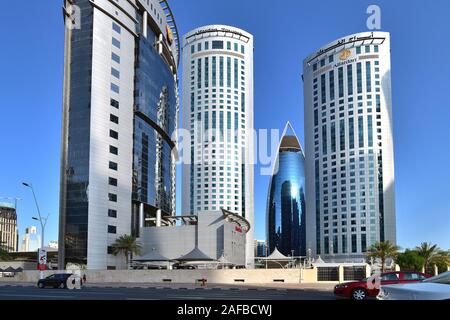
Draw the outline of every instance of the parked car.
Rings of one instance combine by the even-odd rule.
[[[334,294],[339,297],[350,298],[356,300],[364,300],[370,297],[375,298],[379,292],[379,288],[377,288],[375,279],[374,277],[370,277],[358,281],[341,283],[335,286],[334,290]],[[380,275],[380,282],[381,286],[403,283],[410,283],[422,281],[432,276],[419,272],[388,272]]]
[[[417,283],[406,283],[393,286],[383,286],[378,294],[377,299],[382,300],[450,300],[450,271]]]
[[[50,287],[57,288],[62,288],[60,289],[66,288],[66,283],[68,278],[74,274],[70,273],[60,273],[58,274],[53,274],[45,278],[38,281],[37,286],[40,288]]]

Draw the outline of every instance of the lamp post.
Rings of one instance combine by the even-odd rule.
[[[35,194],[33,186],[29,183],[24,182],[22,183],[25,187],[29,187],[32,191],[33,196],[38,213],[38,218],[36,217],[32,217],[33,220],[36,220],[40,222],[42,235],[41,236],[41,249],[44,249],[44,244],[45,228],[49,215],[48,215],[44,219],[41,215],[37,200]],[[43,279],[43,271],[41,270],[40,274],[40,278]]]

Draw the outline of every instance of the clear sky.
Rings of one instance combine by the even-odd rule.
[[[450,2],[446,0],[420,1],[373,1],[357,0],[328,1],[208,0],[169,0],[181,35],[205,24],[226,24],[245,29],[254,35],[255,128],[282,128],[289,119],[303,143],[303,98],[301,77],[302,60],[324,44],[352,33],[366,31],[366,8],[371,4],[378,4],[382,11],[382,30],[391,32],[393,106],[398,244],[404,248],[414,246],[423,241],[431,241],[444,248],[450,248],[450,100],[448,96],[450,85],[449,33],[450,29]],[[19,227],[22,235],[24,228],[34,223],[30,218],[36,211],[31,191],[21,185],[22,181],[33,182],[42,213],[51,213],[45,240],[57,240],[59,196],[62,81],[63,75],[63,35],[62,0],[23,1],[11,1],[0,12],[0,197],[19,197],[24,199],[18,202]],[[265,217],[268,176],[259,176],[258,166],[255,171],[255,238],[265,238]]]

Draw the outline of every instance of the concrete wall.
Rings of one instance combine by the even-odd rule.
[[[198,279],[206,278],[208,283],[223,284],[236,284],[240,283],[251,284],[276,283],[281,282],[294,284],[295,283],[310,283],[317,282],[317,269],[312,269],[226,269],[222,270],[134,270],[82,271],[82,274],[86,274],[88,283],[105,283],[109,282],[122,283],[167,283],[166,279],[171,279],[171,283],[196,283]],[[26,271],[18,274],[13,278],[8,278],[4,281],[31,282],[36,282],[39,278],[39,271]],[[45,271],[46,276],[55,273],[50,271]]]

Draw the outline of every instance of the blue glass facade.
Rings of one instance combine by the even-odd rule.
[[[275,170],[270,182],[267,207],[267,239],[270,254],[276,248],[285,255],[305,256],[306,252],[305,245],[306,240],[305,219],[305,170],[304,166],[305,158],[297,138],[294,136],[283,135],[276,161]]]
[[[178,109],[176,81],[172,73],[155,48],[158,38],[149,27],[147,38],[141,36],[138,42],[135,93],[135,102],[136,116],[134,122],[134,146],[133,169],[133,200],[144,203],[158,209],[162,209],[165,214],[174,214],[174,206],[175,192],[174,188],[175,168],[171,155],[174,144],[170,137],[176,128]]]

